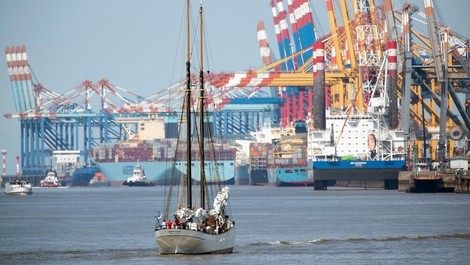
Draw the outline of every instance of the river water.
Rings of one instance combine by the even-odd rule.
[[[153,236],[156,211],[163,206],[165,187],[105,188],[35,188],[31,196],[14,196],[0,193],[0,264],[259,264],[470,264],[470,196],[461,194],[415,194],[378,190],[339,190],[315,191],[311,188],[291,188],[231,186],[231,211],[236,223],[236,235],[234,253],[225,255],[209,255],[195,256],[177,255],[159,256]]]

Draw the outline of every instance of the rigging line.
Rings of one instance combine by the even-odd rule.
[[[165,152],[166,152],[165,157],[166,155],[165,162],[165,171],[164,178],[165,192],[165,196],[163,199],[163,201],[165,197],[171,197],[166,195],[169,195],[169,193],[167,193],[167,187],[165,186],[169,185],[170,186],[169,190],[171,191],[172,190],[173,182],[173,174],[172,174],[169,176],[167,176],[169,167],[170,165],[170,169],[174,168],[174,162],[172,163],[168,163],[170,162],[168,158],[167,159],[170,150],[170,146],[166,143],[164,144],[166,145]],[[167,103],[167,108],[171,107],[170,106],[169,100]],[[170,98],[170,91],[168,97]],[[178,139],[177,142],[178,144]]]
[[[214,141],[213,137],[212,132],[209,127],[208,134],[210,143],[209,148],[210,146],[210,148],[209,152],[212,163],[211,162],[212,168],[211,173],[212,171],[215,176],[215,181],[218,185],[219,183],[219,191],[220,189],[220,176],[218,171],[218,167],[217,163],[218,159],[215,155],[214,145]],[[205,118],[207,122],[208,126],[209,126],[209,114],[206,113]],[[210,185],[211,190],[211,194],[215,194],[213,185]],[[208,197],[208,202],[209,206],[212,203]],[[207,189],[209,188],[208,186]]]
[[[178,54],[180,54],[179,49],[181,42],[182,44],[181,38],[182,40],[182,35],[184,27],[185,11],[184,7],[183,10],[182,8],[183,12],[181,16],[181,18],[179,32],[177,40],[177,48],[175,51],[173,63],[170,80],[171,84],[175,83],[174,82],[174,78],[176,69],[177,69],[177,65],[176,63],[178,59]],[[181,45],[181,49],[184,50],[184,45]],[[181,53],[184,54],[184,52]]]
[[[214,61],[214,57],[210,55],[212,55],[212,50],[211,43],[209,39],[208,26],[209,23],[205,23],[204,28],[203,26],[204,35],[203,33],[204,43],[204,61],[205,63],[206,61],[207,69],[217,69],[213,66],[215,65]],[[203,18],[206,22],[205,13],[204,11]],[[210,71],[206,70],[207,73],[210,73],[208,72]]]
[[[165,202],[164,198],[168,198],[165,203],[164,201],[165,211],[163,214],[165,221],[168,217],[168,212],[170,205],[169,198],[171,198],[173,190],[173,184],[175,172],[175,160],[170,164],[172,169],[169,177],[166,172],[164,176],[165,180],[165,196],[163,199]],[[180,24],[178,37],[177,40],[177,47],[180,46],[182,37],[183,28],[185,16],[185,10],[183,7]],[[176,64],[179,52],[178,53],[178,48],[175,51],[172,70],[171,73],[170,82],[173,83],[174,78],[176,70]],[[170,104],[171,100],[171,89],[168,89],[168,100],[166,103],[168,109],[172,106]],[[176,155],[178,152],[179,133],[178,135],[176,145]],[[169,162],[167,158],[165,164],[165,168],[168,169]],[[168,192],[166,185],[169,185]],[[166,151],[168,154],[168,144]],[[180,130],[177,128],[178,132]],[[169,171],[164,171],[167,172]]]
[[[176,167],[176,163],[179,153],[181,138],[180,132],[182,131],[181,128],[184,118],[184,113],[183,111],[179,118],[177,132],[178,132],[175,150],[175,156],[172,163],[172,169],[169,181],[170,181],[169,185],[170,185],[168,193],[168,196],[166,196],[165,213],[164,213],[165,218],[168,218],[168,213],[170,206],[170,201],[172,196],[173,190],[173,181],[175,180],[177,171],[178,171]],[[183,191],[179,190],[181,185],[177,185],[177,190],[178,194],[182,194]],[[185,104],[187,104],[186,99],[186,97],[185,97],[182,105],[184,109]],[[182,179],[181,174],[177,174],[180,175],[180,183],[183,178]]]
[[[194,122],[195,123],[190,126],[194,126],[194,134],[191,139],[195,138],[197,145],[198,146],[196,151],[194,160],[199,159],[201,160],[202,154],[202,148],[204,148],[204,144],[201,141],[200,125],[199,127],[198,125],[197,118],[201,119],[199,118],[197,114],[199,109],[198,106],[200,104],[193,104],[193,109],[192,114],[194,118]],[[202,187],[202,179],[200,179],[200,190]],[[196,191],[196,185],[194,185],[194,194]],[[198,169],[202,171],[202,168]],[[203,166],[202,164],[201,167]]]
[[[209,139],[211,143],[210,146],[211,148],[210,153],[211,151],[211,156],[213,161],[218,161],[219,157],[217,157],[217,154],[214,147],[215,145],[214,139],[211,131],[209,129]],[[219,168],[216,162],[214,168],[215,182],[217,183],[217,187],[219,191],[223,185],[221,180],[221,176]],[[222,148],[224,147],[223,142],[221,139]],[[207,119],[209,119],[209,117],[207,114]]]

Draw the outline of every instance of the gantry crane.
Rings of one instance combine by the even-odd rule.
[[[9,119],[19,119],[21,126],[21,145],[20,150],[22,176],[43,176],[52,164],[54,151],[79,151],[81,164],[91,164],[90,153],[94,146],[107,143],[125,140],[136,131],[137,127],[142,119],[164,118],[167,123],[176,122],[184,89],[183,80],[146,98],[131,91],[112,84],[107,80],[103,79],[95,83],[87,80],[76,87],[62,94],[49,90],[38,82],[33,83],[25,46],[6,47],[6,55],[15,105],[17,113],[4,115]],[[209,87],[213,97],[208,101],[214,132],[217,137],[230,138],[234,136],[243,136],[261,128],[263,124],[276,120],[272,110],[280,104],[279,100],[262,91],[252,95],[252,91],[241,89],[230,91]],[[211,74],[207,72],[207,80],[212,80]],[[192,79],[197,80],[196,75]]]
[[[439,32],[438,40],[449,39],[449,46],[444,53],[450,56],[443,62],[448,62],[449,84],[455,85],[454,91],[464,91],[468,85],[468,67],[463,62],[468,56],[468,41],[451,30],[444,36],[444,25],[432,23],[431,13],[427,11],[423,16],[428,22],[428,31],[427,35],[410,28],[409,31],[413,39],[410,43],[409,65],[405,66],[405,32],[398,36],[397,28],[404,28],[408,26],[401,16],[406,13],[406,8],[399,7],[395,11],[390,0],[384,0],[384,7],[377,7],[375,1],[369,0],[353,1],[339,0],[339,12],[335,11],[334,1],[326,1],[331,32],[318,38],[325,44],[325,84],[328,89],[331,106],[341,109],[349,108],[349,95],[354,86],[357,90],[355,104],[360,111],[367,112],[367,104],[373,88],[386,88],[391,104],[389,114],[389,125],[391,129],[405,126],[411,127],[414,138],[418,129],[418,139],[422,139],[418,125],[431,128],[429,133],[442,132],[441,139],[446,139],[452,129],[455,135],[466,135],[470,126],[463,106],[454,93],[449,93],[453,100],[446,108],[440,108],[442,96],[438,78],[440,70],[435,67],[439,60],[425,59],[421,54],[443,47],[442,43],[437,44],[430,39],[435,32]],[[313,82],[313,58],[308,59],[295,71],[278,71],[277,67],[309,50],[314,50],[311,46],[304,49],[251,72],[224,73],[224,78],[214,85],[228,88],[249,87],[256,89],[263,86],[296,87],[309,87]],[[381,79],[377,79],[379,73],[385,71],[379,68],[387,62],[387,81],[382,74]],[[428,91],[432,98],[423,100],[422,91]],[[454,143],[449,143],[450,150],[445,152],[451,155]],[[438,121],[446,114],[450,117],[444,122]],[[433,140],[430,145],[433,150],[437,149]],[[417,141],[418,149],[423,150],[422,144]],[[349,17],[351,12],[355,14],[354,20]],[[426,0],[424,6],[429,6],[431,2]],[[453,108],[457,108],[459,114],[454,114]],[[408,126],[405,121],[410,121],[410,117],[413,122]],[[337,14],[343,19],[340,25]],[[414,103],[408,107],[404,107],[409,102]],[[410,93],[404,94],[408,86]],[[407,71],[412,74],[407,79]],[[348,10],[352,6],[355,12]],[[401,104],[401,113],[397,110]],[[421,152],[420,157],[427,155]],[[311,111],[310,106],[305,111]],[[396,55],[390,57],[391,52]],[[437,157],[434,151],[433,158]],[[405,7],[411,6],[405,3]],[[411,114],[405,114],[409,110]]]

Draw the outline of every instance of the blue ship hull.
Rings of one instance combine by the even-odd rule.
[[[287,186],[313,186],[313,179],[309,177],[308,171],[308,167],[291,167],[289,168],[275,168],[273,173],[276,177],[276,186],[280,187]]]
[[[313,186],[313,179],[309,176],[308,171],[309,167],[278,167],[280,168],[259,169],[255,170],[251,170],[250,175],[250,185],[275,185],[279,187],[296,186]]]
[[[248,185],[250,184],[250,180],[249,165],[241,165],[237,167],[236,184],[239,185]]]
[[[99,168],[95,166],[90,166],[92,167],[87,167],[79,168],[75,169],[72,175],[72,177],[61,181],[61,185],[74,187],[75,186],[89,186],[89,183],[91,179],[96,175],[94,174],[101,172]]]
[[[270,183],[268,177],[268,173],[267,169],[253,169],[251,170],[250,171],[250,185],[255,185],[253,186],[262,185],[267,185]]]
[[[338,183],[351,183],[351,181],[365,185],[364,183],[369,183],[374,187],[382,187],[385,189],[398,189],[398,177],[399,173],[405,166],[405,160],[379,161],[351,160],[345,160],[343,161],[317,161],[313,162],[314,190],[326,190],[328,186],[338,185]]]
[[[315,180],[322,179],[344,179],[348,178],[373,179],[397,179],[399,171],[405,167],[405,160],[379,161],[352,160],[345,160],[341,161],[313,161],[313,174]]]
[[[139,162],[146,174],[148,180],[155,183],[158,185],[179,185],[181,177],[186,170],[185,162],[177,162],[175,172],[173,172],[172,162],[162,161],[148,161],[146,162]],[[137,162],[119,162],[115,163],[109,162],[97,163],[98,166],[112,186],[121,186],[124,181],[130,176]],[[217,162],[218,171],[221,179],[214,177],[217,175],[206,169],[206,177],[209,184],[213,183],[234,184],[235,180],[235,169],[233,160],[223,160]],[[200,169],[199,165],[199,161],[193,161],[193,168],[192,170],[195,177],[192,178],[196,181],[199,181],[199,173]]]

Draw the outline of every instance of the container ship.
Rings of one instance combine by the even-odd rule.
[[[313,185],[312,169],[308,167],[307,156],[307,129],[305,121],[298,121],[294,123],[294,127],[286,130],[281,133],[281,137],[273,141],[273,150],[269,153],[273,158],[269,160],[268,169],[275,178],[277,186],[309,186]]]
[[[312,169],[308,167],[307,154],[307,129],[305,121],[296,121],[292,127],[280,129],[281,128],[269,128],[253,134],[256,140],[250,144],[250,177],[251,185],[266,185],[287,186],[309,186],[313,185]]]
[[[99,168],[104,174],[112,186],[119,186],[132,174],[134,167],[138,164],[145,170],[148,180],[154,182],[158,185],[171,185],[179,183],[178,177],[173,178],[173,182],[169,182],[172,172],[176,148],[177,139],[156,139],[152,141],[131,141],[97,146],[93,150],[93,159]],[[227,144],[214,151],[219,160],[213,171],[207,172],[207,182],[218,182],[228,184],[234,184],[235,180],[235,160],[236,148]],[[186,169],[186,164],[182,161],[176,161],[176,167],[181,175]],[[197,173],[200,169],[198,160],[194,160],[192,167]],[[215,179],[215,171],[223,172],[224,179]],[[207,150],[206,162],[209,163],[212,161]],[[193,157],[196,157],[196,151],[193,149]]]
[[[176,155],[177,151],[177,138],[167,138],[164,136],[175,136],[171,132],[172,124],[165,123],[162,119],[144,119],[139,121],[139,126],[135,134],[127,140],[116,143],[111,143],[99,145],[93,148],[92,153],[92,159],[103,173],[112,186],[121,186],[124,181],[132,174],[134,168],[138,163],[145,170],[148,180],[157,184],[155,185],[170,185],[179,184],[179,178],[186,170],[186,165],[184,161],[175,161],[175,157],[184,157],[181,155]],[[232,143],[219,141],[215,150],[206,150],[206,163],[212,163],[211,170],[206,172],[206,178],[209,183],[216,183],[235,184],[235,169],[236,147]],[[192,152],[193,162],[192,166],[194,172],[199,172],[200,168],[195,148]],[[176,163],[176,175],[172,172],[173,168],[173,163]],[[218,179],[216,172],[220,172],[224,179]],[[212,154],[217,159],[212,159]],[[174,177],[170,178],[172,174]]]
[[[326,110],[326,130],[313,129],[310,122],[308,134],[308,158],[312,163],[316,189],[326,189],[328,180],[335,180],[337,186],[363,186],[365,182],[378,188],[396,189],[399,171],[405,167],[405,141],[403,131],[399,130],[389,130],[381,116],[376,113],[362,114],[351,113],[347,115],[339,110],[335,111]]]
[[[241,140],[235,140],[236,148],[237,146],[236,157],[236,162],[235,167],[236,171],[235,178],[235,184],[238,185],[249,185],[250,183],[250,176],[249,153],[249,144],[252,142],[247,140],[243,140],[239,139]]]
[[[249,144],[250,160],[249,176],[250,178],[250,185],[265,185],[276,182],[271,178],[271,181],[268,175],[268,166],[267,168],[268,160],[268,153],[272,144],[268,142],[253,142]]]

